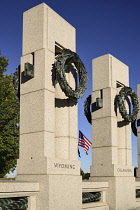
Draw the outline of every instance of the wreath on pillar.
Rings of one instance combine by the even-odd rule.
[[[118,96],[117,97],[117,103],[119,108],[120,114],[121,112],[122,118],[123,118],[128,122],[134,122],[137,118],[137,116],[139,109],[138,97],[137,96],[132,88],[128,87],[124,86],[126,87],[123,87],[120,91]],[[125,99],[129,96],[130,96],[132,101],[133,109],[133,110],[132,114],[128,114],[127,111],[125,107]]]
[[[60,86],[62,90],[65,94],[67,97],[75,99],[80,99],[78,98],[84,97],[83,96],[85,92],[87,87],[87,73],[85,68],[84,65],[79,57],[76,53],[71,51],[72,50],[67,49],[63,49],[58,55],[56,58],[57,61],[55,63],[56,76],[56,80],[58,81]],[[69,63],[70,65],[72,62],[75,66],[79,74],[79,85],[77,89],[75,90],[72,89],[68,83],[66,79],[65,72],[68,67]]]
[[[85,101],[84,104],[84,113],[89,123],[91,124],[91,113],[90,109],[91,101],[91,95],[89,95]]]

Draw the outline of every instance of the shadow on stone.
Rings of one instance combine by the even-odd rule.
[[[23,84],[30,80],[31,79],[33,78],[31,78],[24,76],[24,72],[21,72],[21,84]]]
[[[77,100],[73,100],[68,98],[69,99],[63,99],[55,98],[55,107],[59,108],[64,107],[72,107],[76,105],[77,105]]]
[[[52,64],[52,71],[51,69],[52,75],[52,84],[55,88],[55,86],[57,82],[56,77],[56,73],[55,64]]]
[[[102,108],[97,107],[96,102],[94,102],[95,103],[92,103],[91,107],[92,105],[91,109],[93,113],[94,112]]]
[[[129,122],[127,122],[124,120],[122,121],[117,122],[117,127],[119,127],[120,128],[125,126],[129,124]]]
[[[114,100],[114,111],[117,117],[117,95]]]

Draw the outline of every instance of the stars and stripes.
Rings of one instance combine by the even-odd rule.
[[[87,152],[92,144],[85,136],[79,129],[79,133],[78,146],[79,146],[83,147],[87,155]]]

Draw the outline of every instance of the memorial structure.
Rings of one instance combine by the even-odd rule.
[[[77,158],[77,99],[71,99],[65,96],[56,80],[55,75],[54,66],[55,58],[60,51],[65,48],[75,51],[75,29],[67,22],[44,3],[25,12],[23,16],[23,42],[21,64],[20,104],[21,108],[20,113],[20,154],[17,167],[18,169],[17,180],[32,181],[37,181],[40,186],[40,191],[37,197],[37,209],[44,210],[64,209],[75,210],[81,209],[82,199],[81,194],[82,196],[80,169],[80,164]],[[68,82],[71,87],[75,87],[76,78],[75,71],[68,68],[67,79]],[[29,64],[33,65],[32,71],[34,71],[33,76],[28,75],[28,70],[31,68]]]
[[[75,51],[75,28],[73,27],[48,6],[43,3],[25,12],[23,16],[23,42],[20,72],[20,150],[19,159],[17,165],[17,174],[16,181],[5,182],[0,182],[0,207],[9,209],[48,210],[79,210],[83,209],[98,210],[125,210],[140,209],[140,158],[139,158],[139,167],[137,171],[137,183],[134,177],[134,169],[132,162],[131,123],[140,118],[140,112],[137,118],[138,108],[138,103],[137,96],[129,86],[129,75],[128,66],[109,54],[93,59],[93,91],[85,103],[85,114],[88,120],[92,125],[93,146],[92,159],[92,164],[90,174],[90,180],[83,182],[80,173],[80,164],[78,160],[77,147],[78,146],[77,105],[78,99],[83,96],[86,89],[86,83],[87,77],[84,65]],[[140,139],[140,127],[136,128],[138,137]],[[140,85],[138,85],[138,95],[140,102]],[[77,74],[79,74],[79,83],[77,88]],[[132,102],[133,112],[129,112]],[[140,155],[140,145],[137,153]]]
[[[109,181],[109,189],[107,193],[107,201],[111,209],[117,209],[121,210],[128,209],[135,209],[135,187],[134,168],[132,165],[132,154],[131,131],[131,119],[128,119],[130,115],[129,111],[130,107],[130,101],[129,96],[134,97],[132,100],[134,106],[136,100],[136,114],[133,110],[132,117],[136,119],[138,110],[137,97],[131,88],[126,88],[129,84],[129,76],[128,67],[123,63],[111,55],[108,54],[103,56],[93,59],[93,85],[92,100],[92,104],[97,104],[97,99],[102,101],[102,106],[97,109],[95,109],[93,105],[92,116],[92,124],[93,146],[92,161],[91,172],[91,176],[90,180],[97,181]],[[126,108],[126,110],[119,110],[119,96],[121,101]],[[122,118],[120,111],[125,115],[127,119]],[[126,95],[124,94],[126,90]]]

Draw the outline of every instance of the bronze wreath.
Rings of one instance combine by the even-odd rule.
[[[84,113],[89,123],[91,124],[91,113],[90,109],[91,101],[91,95],[89,95],[84,103]]]
[[[132,88],[128,87],[123,87],[120,91],[118,96],[117,97],[117,103],[119,108],[120,114],[121,112],[122,118],[123,118],[128,122],[134,122],[132,121],[136,120],[139,108],[139,105],[137,96]],[[125,98],[128,96],[130,96],[132,100],[133,110],[132,114],[129,115],[127,112],[126,108],[125,107],[125,103],[124,105]]]
[[[56,79],[57,79],[62,90],[65,94],[67,97],[75,99],[79,99],[79,98],[83,97],[84,94],[87,87],[87,73],[85,68],[84,65],[81,60],[77,54],[68,49],[63,49],[58,55],[56,58],[57,61],[55,63],[56,75]],[[65,71],[70,63],[74,63],[75,66],[79,74],[79,85],[77,89],[75,90],[72,89],[68,83],[66,79],[65,72]]]

